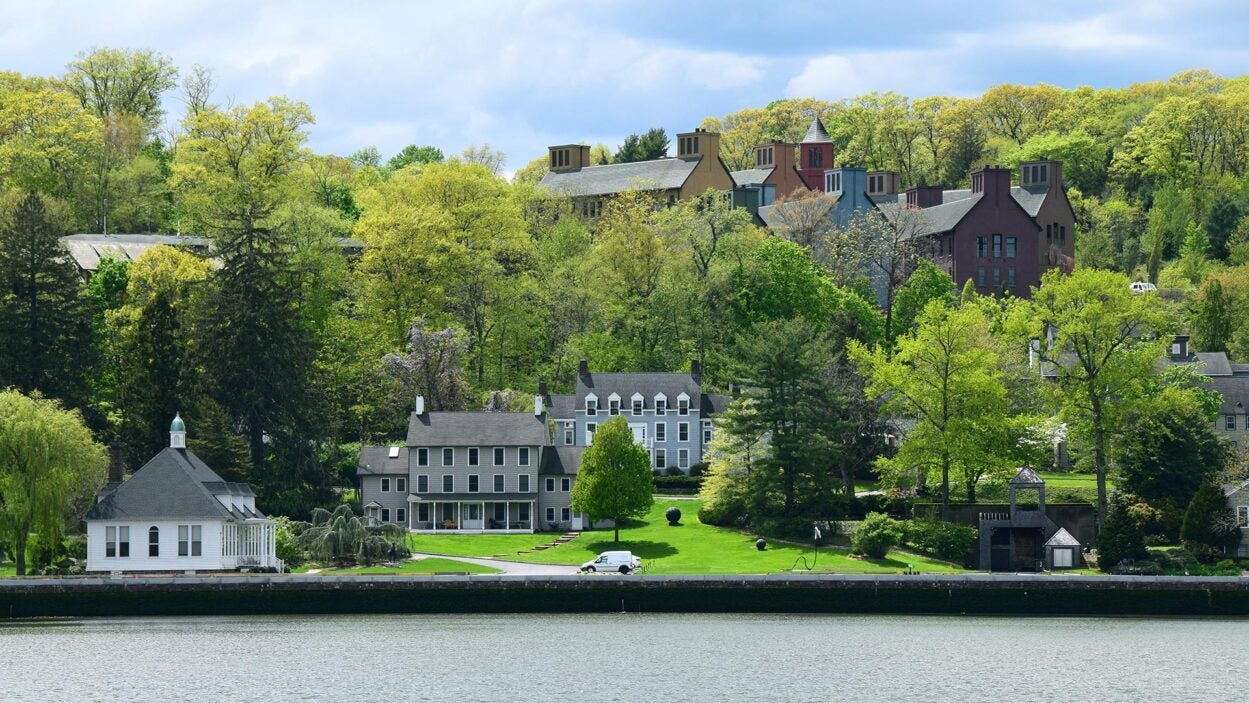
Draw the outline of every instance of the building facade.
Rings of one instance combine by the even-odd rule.
[[[186,447],[186,428],[180,417],[176,417],[170,427],[171,443],[124,482],[117,469],[86,516],[88,551],[86,570],[95,572],[218,571],[244,568],[283,569],[284,565],[276,556],[276,525],[256,509],[254,492],[245,484],[226,482]]]

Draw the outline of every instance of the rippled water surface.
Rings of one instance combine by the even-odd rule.
[[[720,615],[621,615],[509,615],[254,617],[62,620],[0,624],[0,700],[9,701],[436,701],[473,702],[582,700],[611,701],[1235,701],[1249,637],[1249,620],[1045,619],[958,617]]]

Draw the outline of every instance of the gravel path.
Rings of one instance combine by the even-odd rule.
[[[538,575],[562,575],[577,574],[578,566],[564,565],[538,564],[491,559],[426,553],[413,553],[413,558],[420,559],[433,557],[464,562],[497,569],[509,574]]]

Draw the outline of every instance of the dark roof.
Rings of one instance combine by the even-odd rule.
[[[427,412],[422,415],[411,414],[407,437],[407,446],[510,446],[545,445],[549,443],[546,415],[536,416],[531,413],[489,412]]]
[[[408,473],[409,468],[407,447],[372,446],[361,448],[358,464],[357,475],[404,474]],[[398,449],[396,458],[391,458],[390,454],[392,449]]]
[[[571,419],[575,418],[576,396],[572,394],[554,394],[547,396],[546,403],[547,411],[550,416],[555,419]]]
[[[568,171],[549,171],[542,179],[539,185],[550,190],[573,196],[610,195],[633,189],[642,190],[664,190],[681,188],[701,159],[660,158],[655,160],[594,166]]]
[[[511,500],[534,500],[537,494],[536,490],[528,493],[511,492],[507,493],[482,492],[472,493],[466,492],[444,493],[429,492],[425,493],[410,493],[409,498],[417,502],[438,502],[471,500],[475,502],[495,502]]]
[[[915,218],[913,224],[914,228],[910,236],[924,236],[950,231],[980,202],[979,196],[960,199],[925,208],[912,210]],[[890,196],[876,196],[882,198],[876,204],[884,216],[892,223],[896,223],[905,204],[905,194],[896,197]]]
[[[1047,186],[1029,186],[1025,187],[1016,185],[1011,187],[1011,195],[1031,217],[1036,217],[1049,191]],[[971,189],[952,189],[943,191],[943,203],[949,203],[957,200],[971,198],[972,194]],[[899,194],[901,200],[905,203],[905,194]]]
[[[113,489],[91,508],[86,515],[86,520],[155,519],[240,519],[265,516],[250,510],[239,511],[226,507],[213,496],[213,488],[219,489],[222,494],[251,496],[251,489],[243,484],[227,483],[189,450],[165,448],[125,481]]]
[[[1022,467],[1014,478],[1011,479],[1009,483],[1016,486],[1025,485],[1043,485],[1043,480],[1038,476],[1034,470],[1028,467]]]
[[[691,409],[699,408],[702,395],[700,379],[689,372],[678,373],[660,372],[628,372],[622,373],[611,372],[607,373],[594,373],[577,379],[576,392],[576,407],[583,407],[587,394],[592,393],[596,395],[600,408],[606,409],[608,397],[615,392],[620,398],[622,410],[630,407],[630,399],[635,393],[642,394],[644,408],[653,409],[654,396],[661,393],[666,396],[669,408],[676,408],[677,396],[683,392],[689,396]]]
[[[549,447],[544,450],[539,474],[546,475],[569,475],[576,474],[580,466],[581,460],[585,447],[571,446],[559,446],[557,447]]]
[[[772,174],[774,167],[768,167],[766,168],[758,168],[735,171],[731,172],[730,175],[735,185],[760,184],[764,183],[768,177]]]
[[[1241,414],[1249,412],[1249,376],[1225,376],[1211,378],[1209,388],[1220,393],[1223,397],[1223,402],[1220,410],[1220,414]]]
[[[1073,546],[1077,547],[1081,546],[1080,542],[1073,537],[1065,528],[1060,528],[1045,544],[1045,546]]]
[[[1197,352],[1193,356],[1204,365],[1199,369],[1199,373],[1206,376],[1231,376],[1233,373],[1233,369],[1225,352]]]
[[[831,142],[832,140],[823,126],[818,116],[813,119],[806,135],[802,138],[802,143],[814,143]]]
[[[703,394],[701,401],[702,412],[706,415],[716,414],[724,412],[734,399],[730,396],[719,394]]]
[[[109,257],[125,260],[135,260],[153,246],[162,245],[187,247],[205,252],[209,246],[209,240],[201,236],[166,234],[104,234],[82,233],[60,237],[60,241],[66,248],[79,268],[86,271],[97,271],[100,259]],[[363,242],[350,238],[335,238],[336,242],[345,250],[363,250]]]
[[[1249,375],[1249,364],[1233,363],[1229,365],[1233,375]]]

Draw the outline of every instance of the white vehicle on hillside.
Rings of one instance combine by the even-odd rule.
[[[610,551],[601,553],[593,560],[581,565],[580,570],[587,573],[606,572],[618,572],[622,574],[628,574],[641,568],[642,564],[640,558],[635,556],[630,551]]]
[[[1135,293],[1140,293],[1157,290],[1156,284],[1145,281],[1135,281],[1130,284],[1130,289]]]

